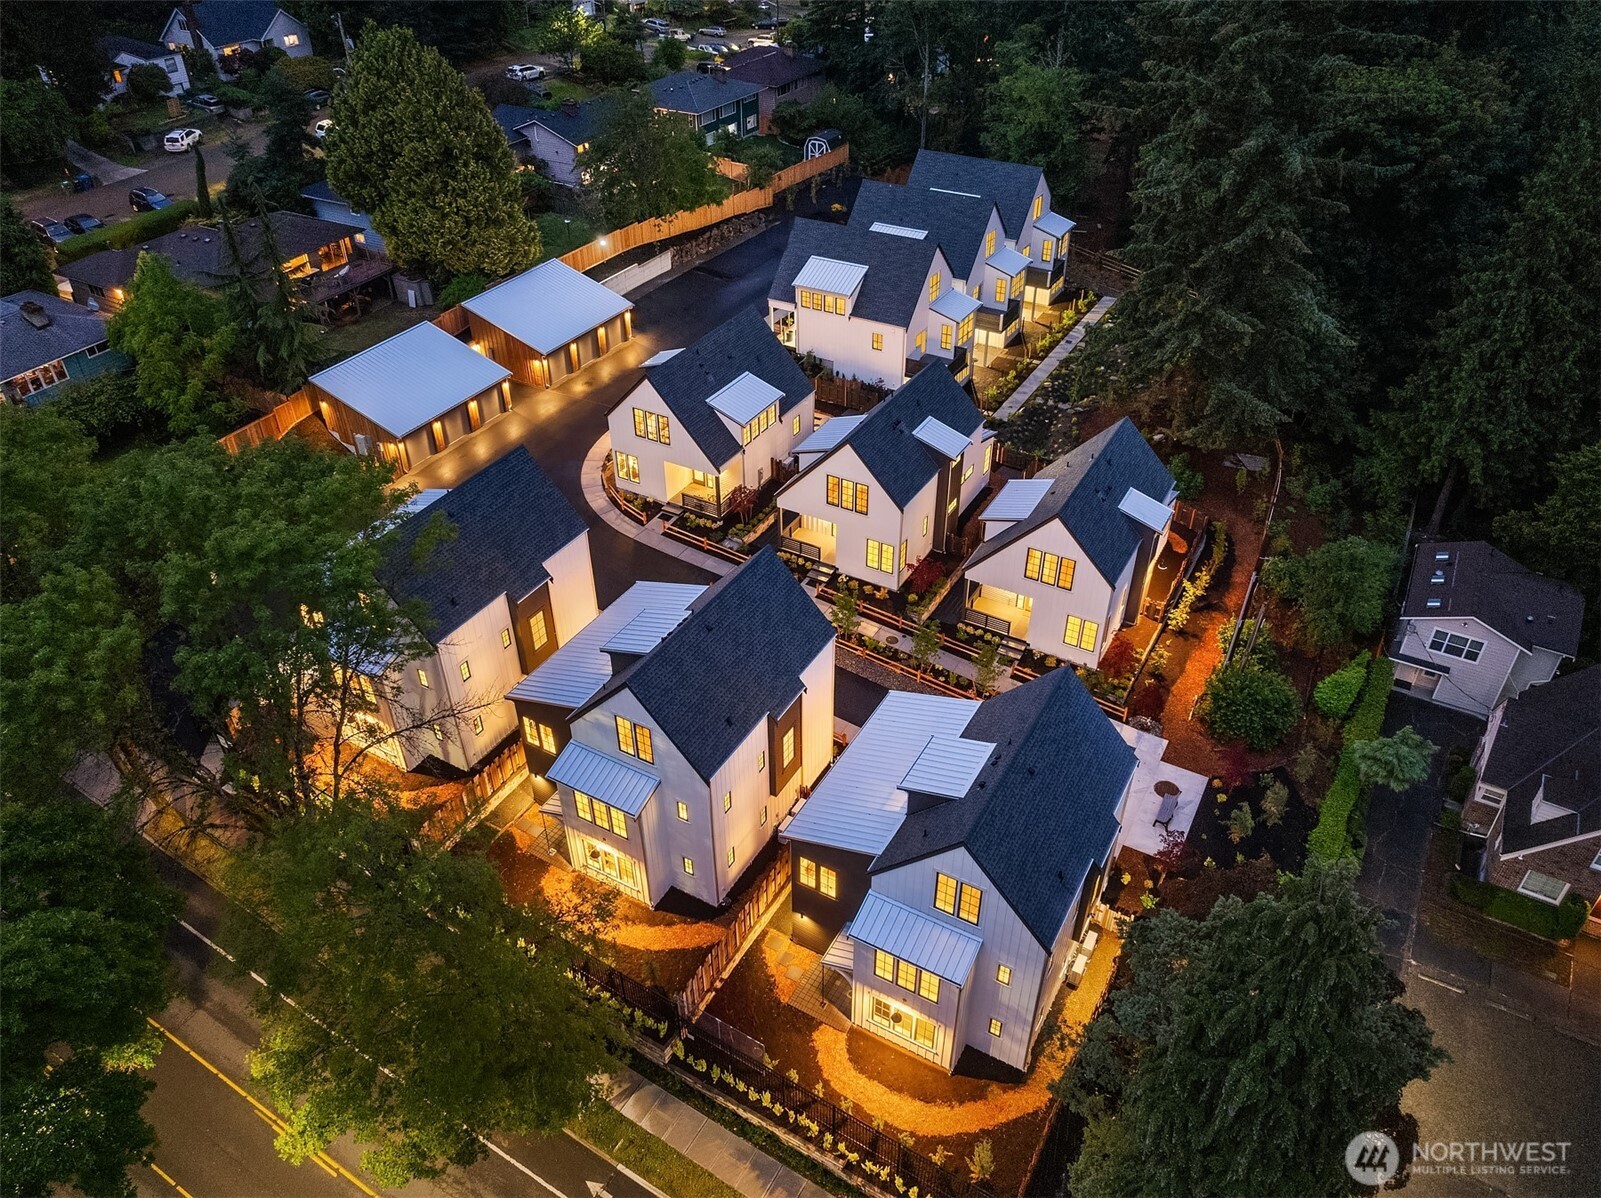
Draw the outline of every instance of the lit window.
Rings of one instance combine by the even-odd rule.
[[[940,337],[940,345],[943,350],[952,350],[954,343],[954,328],[951,324],[942,323]]]
[[[938,1002],[939,998],[940,980],[937,976],[924,970],[919,979],[918,992],[921,997],[931,1002]]]
[[[478,715],[474,717],[472,724],[474,735],[482,735],[484,731],[484,721],[482,715]]]
[[[615,719],[619,747],[623,752],[647,762],[653,762],[652,736],[649,729],[641,725],[636,725],[625,717],[618,715]]]
[[[906,539],[901,542],[899,557],[899,566],[901,571],[906,571],[908,563],[908,555],[909,543]]]
[[[926,512],[922,517],[921,534],[923,536],[927,536],[929,532],[929,516]]]
[[[869,488],[865,485],[829,474],[826,478],[825,501],[831,506],[839,507],[862,514],[867,514],[869,509]]]
[[[670,425],[668,417],[637,408],[632,409],[635,434],[641,438],[665,445],[670,444]]]
[[[898,960],[896,964],[897,970],[896,982],[902,989],[915,990],[917,986],[917,975],[918,971],[915,965],[905,960]]]
[[[640,480],[638,459],[636,455],[624,454],[617,454],[615,458],[617,474],[620,479],[638,484]]]
[[[792,420],[792,435],[796,435],[800,434],[801,422],[800,414],[796,414]]]
[[[994,289],[995,299],[997,303],[1005,303],[1007,299],[1007,290],[1008,280],[1004,277],[996,280]]]
[[[881,351],[884,346],[884,337],[882,333],[875,333],[871,334],[871,348],[876,351]]]
[[[988,1025],[989,1034],[995,1037],[1000,1037],[1002,1033],[1002,1023],[999,1019],[991,1018]]]
[[[880,949],[875,949],[874,972],[877,977],[886,980],[894,980],[894,970],[895,962],[892,956]]]
[[[512,636],[510,628],[503,628],[501,635],[501,641],[503,648],[509,648],[512,643]]]
[[[689,857],[686,856],[682,858],[681,866],[683,871],[686,875],[693,876],[695,872],[694,861]]]
[[[885,572],[893,573],[895,569],[895,555],[893,547],[869,538],[866,544],[866,563],[868,568]]]
[[[735,850],[731,845],[727,853],[727,866],[732,868],[735,863]]]
[[[972,314],[962,319],[959,325],[957,339],[961,343],[967,343],[972,340],[974,329],[974,318]]]
[[[982,893],[979,889],[963,882],[960,889],[960,900],[957,912],[959,918],[969,923],[978,924]]]
[[[992,229],[986,233],[985,246],[985,253],[986,257],[994,255],[996,244],[996,231]]]
[[[462,681],[468,681],[471,677],[471,667],[468,661],[464,660],[459,664],[459,669]]]
[[[7,380],[7,389],[18,399],[55,385],[67,379],[69,375],[64,360],[56,360]]]
[[[688,822],[689,818],[689,810],[687,804],[683,801],[676,802],[676,814],[678,819],[683,822]]]
[[[987,476],[992,472],[994,443],[986,442],[983,463],[983,472]]]
[[[996,979],[999,984],[1009,986],[1011,983],[1012,971],[1010,966],[1002,964],[997,967]]]
[[[1094,650],[1098,633],[1098,622],[1083,620],[1076,616],[1068,616],[1064,636],[1064,643],[1070,646],[1077,647],[1092,651]]]
[[[817,882],[817,867],[815,861],[802,857],[800,861],[800,881],[802,885],[811,888],[816,888]]]
[[[792,728],[785,731],[781,741],[781,766],[786,769],[794,760],[795,752],[795,740],[796,730]]]
[[[622,838],[627,839],[627,829],[624,814],[614,806],[610,811],[611,826],[615,834]]]
[[[1540,901],[1555,905],[1560,903],[1570,888],[1568,884],[1557,878],[1532,870],[1527,872],[1517,888],[1518,892]]]
[[[431,686],[428,675],[425,669],[419,667],[417,670],[417,679],[420,686],[424,688],[430,688]]]
[[[958,887],[957,880],[940,872],[936,877],[936,890],[934,900],[934,905],[937,910],[949,914],[955,914],[957,901]]]
[[[941,273],[936,271],[931,276],[929,282],[929,301],[932,302],[938,299],[941,291],[942,279]]]
[[[547,618],[545,613],[543,611],[534,613],[529,622],[533,646],[536,651],[544,647],[548,642],[549,638]]]
[[[522,720],[524,737],[527,742],[550,753],[554,753],[556,749],[554,731],[551,726],[539,723],[525,715]]]
[[[1043,207],[1043,195],[1036,195],[1034,201],[1032,214],[1034,219],[1038,219],[1042,215]]]
[[[764,772],[766,763],[766,754],[765,751],[759,753],[757,760],[757,773]]]
[[[927,337],[926,330],[919,330],[915,339],[916,354],[919,356],[926,352]]]
[[[300,45],[300,38],[298,34],[289,33],[282,36],[282,43],[284,47],[294,47]]]
[[[1055,246],[1054,240],[1050,238],[1044,238],[1042,245],[1042,261],[1048,262],[1052,260]]]
[[[445,744],[445,735],[442,725],[434,724],[432,729],[437,743],[441,745]]]
[[[964,484],[971,478],[974,472],[974,467],[970,464],[965,464],[961,479]]]
[[[769,812],[768,805],[764,803],[760,810],[758,825],[764,827],[767,823]]]
[[[723,803],[723,809],[725,813],[729,812],[731,810],[732,802],[732,795],[730,790],[729,792],[725,792]]]
[[[1475,662],[1479,659],[1484,647],[1483,641],[1436,629],[1429,644],[1429,649],[1434,652],[1439,652],[1471,662]]]
[[[1060,558],[1054,554],[1031,548],[1027,552],[1025,563],[1025,577],[1031,580],[1040,581],[1047,585],[1056,586],[1062,589],[1071,589],[1076,563],[1073,559]]]
[[[821,867],[819,881],[819,889],[824,896],[830,898],[837,897],[837,872],[829,867]]]
[[[593,821],[593,814],[589,795],[575,791],[574,796],[576,811],[580,818],[589,821]]]

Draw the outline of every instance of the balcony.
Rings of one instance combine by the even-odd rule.
[[[1016,331],[1021,322],[1022,310],[1021,297],[1014,296],[1003,308],[987,304],[975,314],[975,327],[979,330],[992,333],[1001,333],[1009,336]]]
[[[914,376],[926,366],[936,363],[947,367],[958,381],[964,381],[970,374],[970,357],[968,349],[964,346],[956,346],[952,358],[945,358],[941,354],[930,352],[917,357],[908,357],[905,362],[905,375],[908,380]]]
[[[673,501],[690,511],[715,519],[721,519],[727,512],[728,499],[712,489],[700,484],[691,483]]]
[[[385,276],[394,266],[387,257],[372,254],[365,250],[357,250],[343,263],[330,269],[315,271],[301,276],[294,281],[302,299],[309,304],[320,305]]]

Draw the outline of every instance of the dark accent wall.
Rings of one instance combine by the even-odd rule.
[[[792,703],[786,712],[778,718],[769,718],[768,770],[770,781],[770,795],[777,796],[794,776],[799,772],[804,755],[804,735],[801,716],[803,707],[804,695],[799,695]],[[782,764],[782,746],[784,735],[790,730],[794,731],[795,753],[787,767]]]
[[[514,635],[518,647],[519,665],[526,675],[558,649],[557,631],[550,593],[550,582],[547,580],[517,602],[514,608]],[[548,638],[541,648],[535,649],[530,622],[536,613],[544,611]]]
[[[570,709],[550,704],[513,700],[518,719],[517,735],[523,746],[526,762],[531,773],[541,776],[545,775],[557,756],[570,740]],[[547,752],[540,746],[529,742],[524,732],[523,718],[528,718],[551,727],[555,735],[555,753]]]
[[[868,869],[872,860],[871,856],[799,841],[790,841],[793,924],[791,935],[796,942],[817,953],[824,953],[843,927],[857,912],[869,889]],[[837,897],[830,899],[818,890],[802,886],[800,860],[803,856],[837,873]]]
[[[937,476],[932,544],[936,553],[946,550],[949,537],[955,532],[960,513],[948,511],[951,498],[959,493],[961,462],[960,457],[951,463]]]

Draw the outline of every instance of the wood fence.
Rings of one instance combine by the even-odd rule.
[[[219,439],[219,443],[230,453],[237,454],[245,448],[280,439],[295,425],[312,414],[313,406],[308,394],[302,389],[263,417]]]
[[[727,970],[731,968],[766,919],[772,908],[788,891],[790,884],[790,857],[788,851],[781,851],[773,863],[763,875],[723,934],[675,1000],[684,1024],[691,1024],[702,1014]]]
[[[1069,258],[1118,277],[1128,282],[1137,282],[1143,271],[1110,254],[1083,248],[1070,241],[1069,248]]]

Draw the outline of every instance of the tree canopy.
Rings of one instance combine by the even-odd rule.
[[[9,196],[0,196],[0,294],[12,295],[21,290],[30,289],[50,292],[54,290],[54,281],[50,268],[49,252],[27,227]]]
[[[702,137],[680,116],[653,110],[648,95],[628,94],[613,97],[602,127],[580,159],[581,168],[590,174],[589,192],[607,222],[614,227],[720,201],[726,186],[715,170]]]

